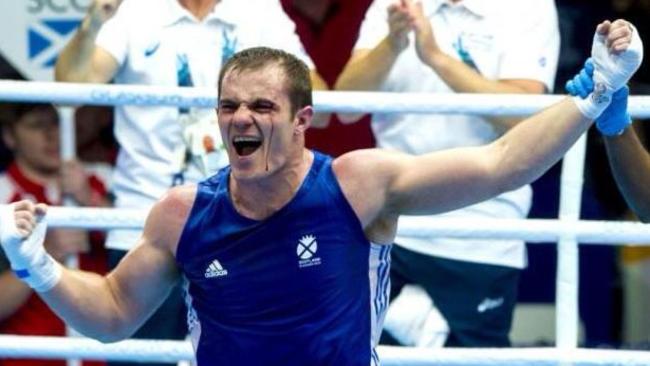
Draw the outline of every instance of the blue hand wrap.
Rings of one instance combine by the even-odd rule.
[[[593,75],[594,71],[594,67],[592,59],[588,58],[585,63],[584,66],[577,75],[566,83],[565,87],[568,93],[573,96],[579,96],[584,99],[592,92],[594,88]]]
[[[609,137],[621,135],[627,127],[631,124],[632,120],[627,110],[627,103],[629,92],[629,88],[624,86],[613,94],[611,103],[596,120],[596,127],[603,135]]]

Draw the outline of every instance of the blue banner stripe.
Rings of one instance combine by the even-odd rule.
[[[65,20],[57,19],[51,19],[47,20],[43,19],[42,23],[55,32],[60,35],[66,35],[75,30],[81,24],[81,19],[69,19]]]

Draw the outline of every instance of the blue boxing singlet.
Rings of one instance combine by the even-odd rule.
[[[299,190],[287,205],[262,222],[241,216],[235,209],[228,192],[229,166],[199,184],[195,201],[178,244],[176,260],[185,277],[189,324],[199,366],[217,365],[348,366],[366,366],[379,364],[375,351],[388,299],[389,247],[370,243],[366,238],[360,222],[342,193],[331,167],[332,159],[314,151],[314,161]]]

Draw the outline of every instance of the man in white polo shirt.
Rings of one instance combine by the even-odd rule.
[[[373,90],[397,92],[470,93],[543,93],[552,90],[559,52],[559,33],[556,10],[552,0],[503,0],[493,1],[471,0],[375,0],[367,12],[353,55],[337,82],[337,90]],[[500,241],[457,240],[432,237],[427,239],[411,237],[398,232],[392,254],[392,296],[396,296],[406,283],[421,284],[449,326],[449,333],[445,345],[459,347],[507,346],[520,272],[526,265],[525,243],[521,241]],[[414,154],[463,146],[481,145],[494,140],[519,120],[510,118],[489,118],[467,115],[373,114],[372,127],[379,147],[392,148]],[[526,218],[531,204],[531,190],[528,185],[490,200],[443,215],[447,217],[480,218]],[[397,342],[421,345],[421,339],[432,340],[432,336],[425,334],[406,334],[397,328]],[[401,217],[400,223],[408,221],[410,217]]]
[[[56,65],[56,79],[60,81],[105,83],[112,80],[120,84],[140,84],[173,87],[216,87],[220,66],[236,52],[252,46],[266,46],[279,48],[297,55],[313,69],[313,64],[306,54],[294,30],[295,26],[282,10],[279,0],[140,0],[94,0],[81,26],[61,54]],[[200,180],[227,163],[216,122],[215,110],[202,110],[194,108],[121,106],[115,109],[114,133],[121,146],[113,179],[113,183],[116,208],[148,208],[172,186]],[[107,247],[116,251],[111,252],[113,267],[139,237],[141,231],[113,230],[108,233]],[[150,334],[137,334],[143,337],[165,336],[162,330],[152,329]],[[316,88],[323,87],[324,82],[312,71],[312,79]],[[168,318],[163,322],[150,322],[152,326],[170,326],[175,322]],[[180,303],[166,311],[164,305],[161,311],[173,314],[183,307]]]

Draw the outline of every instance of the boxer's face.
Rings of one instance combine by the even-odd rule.
[[[306,107],[294,113],[290,102],[285,73],[281,67],[275,64],[271,64],[262,68],[253,70],[233,70],[226,73],[223,78],[217,112],[220,129],[224,143],[227,149],[233,176],[238,179],[254,179],[267,176],[282,169],[300,153],[304,146],[305,116],[311,117],[311,107]]]

